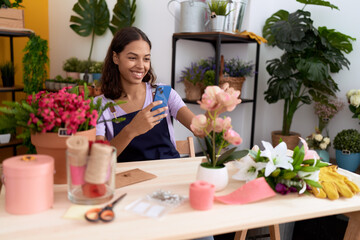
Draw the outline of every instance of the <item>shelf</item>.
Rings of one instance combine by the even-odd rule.
[[[24,142],[20,139],[17,139],[13,137],[12,138],[9,142],[9,143],[0,144],[0,149],[3,148],[12,147],[13,149],[13,155],[16,156],[17,154],[16,148],[17,146],[22,144]]]
[[[252,103],[252,111],[250,139],[250,149],[254,144],[255,120],[256,106],[257,92],[258,78],[259,66],[260,44],[256,40],[241,36],[237,34],[228,33],[222,32],[197,32],[193,33],[174,33],[172,40],[172,58],[171,81],[171,86],[175,89],[175,79],[176,57],[176,45],[177,41],[181,39],[200,42],[209,43],[214,47],[215,55],[215,85],[219,84],[220,63],[221,53],[221,44],[256,44],[255,65],[254,83],[253,95],[252,99],[242,99],[242,103]],[[190,101],[186,99],[183,99],[185,103],[194,104],[199,104],[195,101]]]
[[[14,103],[15,99],[15,92],[19,92],[23,91],[23,87],[19,86],[15,86],[13,87],[0,87],[0,92],[11,92],[12,94],[12,100]]]
[[[220,32],[199,32],[197,33],[177,33],[173,34],[173,38],[177,40],[180,39],[184,39],[196,41],[211,42],[215,42],[219,40],[224,44],[237,43],[258,43],[253,39],[230,33]]]
[[[192,104],[196,104],[198,105],[197,101],[188,100],[185,98],[183,98],[183,101],[186,103]],[[252,103],[255,101],[252,99],[241,99],[241,103]]]

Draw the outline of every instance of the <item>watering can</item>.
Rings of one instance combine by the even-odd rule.
[[[242,30],[242,26],[243,18],[245,13],[246,7],[248,0],[229,0],[227,7],[227,12],[229,12],[229,14],[226,19],[225,22],[224,30],[225,32],[234,33],[237,31],[241,32]]]
[[[179,2],[178,0],[170,0],[167,6],[170,13],[180,24],[180,32],[204,32],[205,28],[209,21],[207,18],[207,6],[205,2],[200,0],[191,0]],[[180,19],[177,18],[174,13],[170,9],[170,5],[174,2],[180,4]]]

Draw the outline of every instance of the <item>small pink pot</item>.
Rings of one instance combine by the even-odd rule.
[[[54,180],[54,158],[47,155],[21,155],[6,159],[3,162],[3,172],[4,176],[3,180],[5,188],[5,208],[8,213],[13,214],[32,214],[47,210],[48,209],[53,206],[54,198],[53,184]]]

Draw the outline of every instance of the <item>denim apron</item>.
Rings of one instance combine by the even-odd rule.
[[[151,160],[162,159],[179,158],[180,156],[172,142],[170,136],[166,119],[162,119],[160,122],[147,132],[134,138],[117,158],[117,162],[125,162],[136,161]],[[125,118],[125,120],[119,123],[112,122],[115,136],[128,124],[129,124],[139,111],[120,116]]]

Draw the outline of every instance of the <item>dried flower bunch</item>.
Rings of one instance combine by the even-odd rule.
[[[238,145],[242,143],[242,140],[239,134],[232,129],[231,122],[231,118],[229,117],[220,118],[218,115],[224,111],[233,111],[237,105],[242,101],[238,97],[241,91],[236,91],[232,88],[229,88],[227,82],[222,88],[215,86],[209,86],[206,88],[201,100],[199,103],[201,108],[207,111],[207,115],[201,113],[192,119],[191,128],[194,133],[200,136],[205,136],[205,140],[206,148],[201,145],[205,155],[207,158],[207,163],[203,163],[202,166],[211,168],[222,167],[228,162],[246,155],[248,151],[247,150],[239,151],[235,151],[236,147],[232,148],[224,153],[221,154],[221,150],[231,144]],[[223,138],[221,144],[215,144],[218,137],[216,133],[221,133]]]
[[[329,120],[335,116],[339,111],[341,111],[344,105],[344,102],[340,99],[329,99],[328,103],[324,104],[316,101],[314,105],[315,113],[319,118],[324,119],[329,119]]]
[[[312,149],[316,149],[323,150],[328,149],[326,148],[330,146],[330,138],[328,137],[324,137],[323,135],[315,133],[311,133],[313,134],[311,136],[306,138],[306,142],[307,142],[309,148]]]

